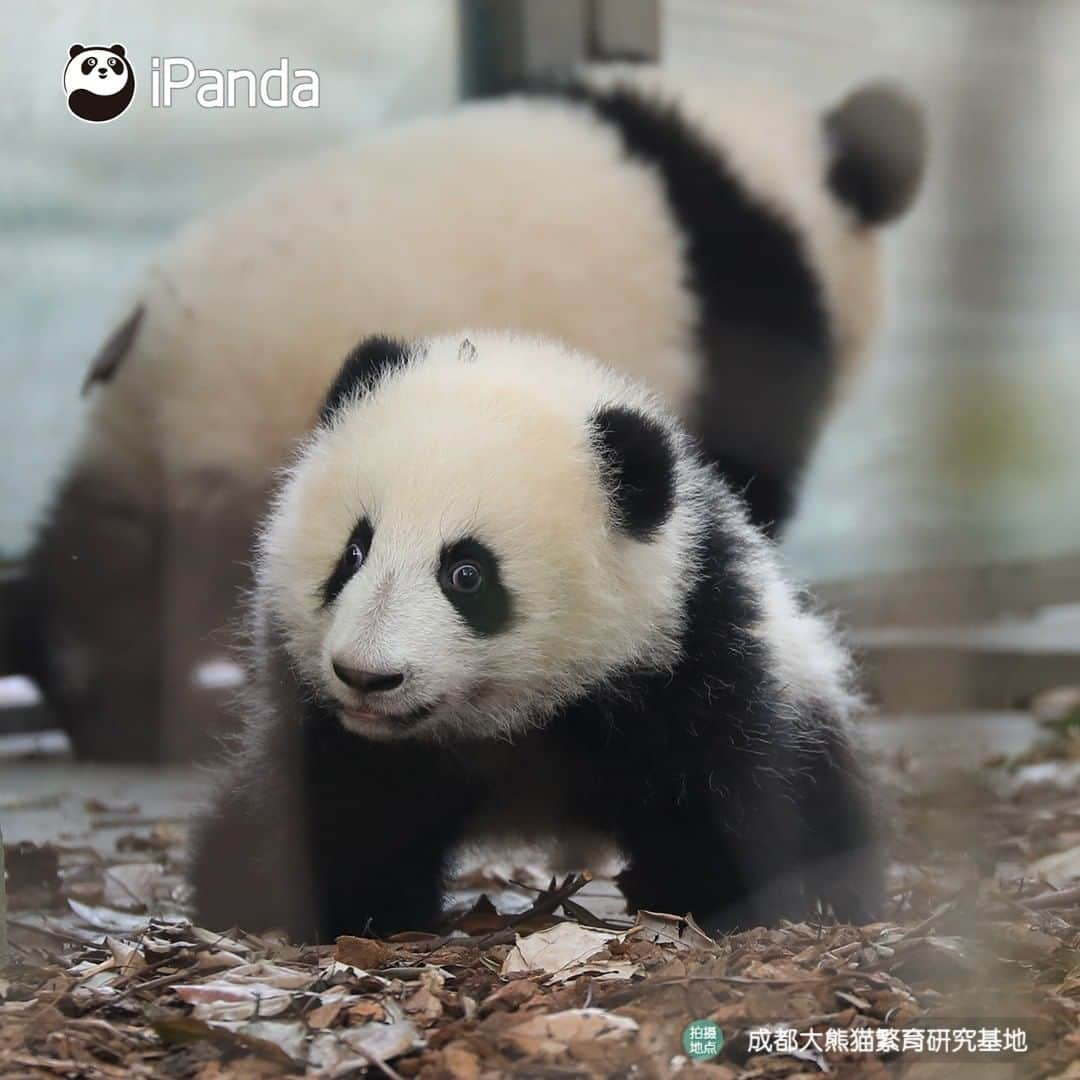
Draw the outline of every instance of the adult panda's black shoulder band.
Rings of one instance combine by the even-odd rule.
[[[605,87],[576,84],[537,91],[583,108],[617,133],[628,159],[648,166],[656,177],[683,242],[684,282],[697,303],[696,343],[701,359],[702,380],[692,422],[705,453],[713,460],[737,465],[731,479],[740,485],[768,470],[785,489],[792,489],[834,381],[833,337],[821,280],[796,226],[754,191],[754,178],[736,174],[725,159],[722,141],[714,142],[686,118],[675,103],[626,83]],[[752,521],[774,533],[790,509],[790,500],[759,505],[764,486],[757,484],[746,494]],[[733,435],[726,421],[733,399],[761,405],[754,441]]]
[[[320,423],[327,423],[344,402],[360,396],[372,388],[389,369],[401,366],[408,362],[410,355],[409,347],[402,341],[379,335],[375,335],[362,340],[346,357],[338,374],[329,389],[319,414]]]
[[[654,167],[662,181],[669,208],[687,243],[688,283],[699,300],[701,343],[706,356],[722,363],[711,335],[712,328],[745,326],[791,336],[826,356],[829,345],[829,328],[819,284],[795,228],[750,191],[725,162],[720,151],[684,117],[677,105],[647,94],[625,83],[603,88],[576,83],[544,91],[580,104],[617,131],[627,155]]]

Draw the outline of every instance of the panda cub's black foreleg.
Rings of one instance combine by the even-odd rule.
[[[439,923],[448,853],[460,838],[473,803],[469,786],[446,775],[436,755],[423,748],[367,742],[334,727],[335,721],[301,731],[294,739],[283,740],[277,732],[274,745],[240,763],[225,778],[214,804],[197,827],[192,875],[196,893],[197,920],[214,930],[238,925],[247,930],[284,929],[294,941],[328,943],[342,933],[386,936],[403,930],[433,930]]]
[[[380,776],[364,775],[362,785],[340,789],[332,798],[312,793],[312,823],[308,834],[320,940],[326,941],[344,933],[384,937],[402,931],[432,931],[439,928],[449,853],[462,834],[463,813],[444,784],[432,788],[412,770],[390,768]]]

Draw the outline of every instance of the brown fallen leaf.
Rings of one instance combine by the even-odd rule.
[[[369,1022],[383,1022],[387,1016],[385,1010],[379,1002],[373,1001],[362,1001],[348,1007],[347,1017],[350,1025],[357,1025]]]
[[[619,939],[621,935],[615,932],[587,928],[571,923],[560,923],[548,929],[525,936],[518,935],[514,946],[508,954],[500,972],[504,977],[522,971],[542,970],[549,973],[560,972],[576,964],[580,964],[605,948],[610,941]]]
[[[359,1027],[336,1029],[331,1032],[321,1032],[315,1035],[309,1047],[308,1058],[309,1065],[321,1070],[321,1074],[332,1079],[373,1063],[382,1064],[425,1045],[413,1023],[407,1019],[396,1019],[388,1023],[369,1023]]]
[[[1019,924],[1006,924],[995,928],[995,941],[1010,955],[1022,960],[1047,957],[1059,949],[1062,943],[1058,938],[1034,928]]]
[[[635,937],[661,944],[670,944],[683,948],[715,949],[716,943],[698,925],[691,914],[683,916],[639,910],[634,924],[628,932],[628,937]]]
[[[861,1012],[866,1013],[870,1013],[873,1008],[872,1003],[864,998],[850,992],[841,990],[834,991],[836,997],[852,1005]]]
[[[152,906],[157,896],[157,890],[161,883],[164,875],[164,868],[156,863],[131,863],[110,867],[105,871],[103,903],[107,906],[123,910],[146,910]]]
[[[1032,873],[1044,879],[1054,887],[1061,888],[1080,880],[1080,844],[1066,850],[1043,856],[1032,863],[1030,869]]]
[[[147,1014],[153,1029],[167,1046],[181,1045],[203,1040],[227,1050],[247,1052],[277,1064],[288,1072],[302,1072],[302,1066],[280,1048],[277,1044],[252,1035],[213,1026],[194,1017],[182,1016],[162,1011],[152,1011]]]
[[[481,1073],[481,1062],[479,1057],[467,1048],[451,1044],[442,1050],[442,1063],[455,1080],[479,1080]]]
[[[470,909],[457,918],[452,925],[456,929],[470,935],[479,935],[503,929],[511,924],[513,916],[501,915],[486,893],[482,893]]]
[[[304,1017],[309,1027],[316,1030],[326,1029],[332,1026],[344,1009],[346,1004],[344,998],[338,998],[324,1003],[306,1013]]]
[[[215,1021],[234,1021],[247,1019],[258,1016],[269,1017],[277,1016],[289,1010],[294,1000],[293,991],[263,983],[245,982],[241,983],[222,980],[206,980],[198,984],[176,985],[173,990],[182,1001],[194,1007],[193,1015],[200,1020]]]
[[[480,1015],[486,1015],[495,1011],[514,1011],[531,1000],[537,995],[538,991],[537,985],[528,979],[520,978],[506,983],[498,987],[483,1000],[479,1007]]]
[[[393,952],[382,943],[376,940],[348,935],[343,935],[336,938],[335,958],[339,963],[346,964],[365,970],[374,970],[387,965],[394,957]]]
[[[425,1026],[429,1026],[443,1014],[443,1005],[440,999],[428,988],[422,986],[402,1002],[405,1012],[414,1017]]]
[[[548,1014],[539,1014],[514,1027],[506,1036],[509,1042],[522,1052],[550,1058],[561,1056],[576,1042],[599,1040],[623,1041],[631,1038],[638,1029],[638,1024],[632,1018],[611,1013],[599,1008],[579,1008]]]

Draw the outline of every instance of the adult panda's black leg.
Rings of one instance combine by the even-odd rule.
[[[281,789],[271,793],[264,787],[248,788],[255,778],[238,771],[223,779],[211,805],[196,821],[193,833],[190,878],[195,893],[196,923],[217,932],[236,927],[253,933],[273,928],[290,930],[314,924],[310,877],[302,847],[298,822],[292,819]],[[263,776],[260,784],[276,786],[274,776]]]
[[[161,760],[162,750],[157,718],[161,693],[161,511],[152,490],[136,490],[138,485],[123,485],[101,464],[78,464],[62,483],[27,560],[21,603],[10,628],[19,672],[30,675],[42,690],[59,724],[67,731],[77,757],[99,761],[138,762]]]

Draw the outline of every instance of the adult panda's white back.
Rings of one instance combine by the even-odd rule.
[[[168,473],[223,470],[262,483],[267,469],[308,426],[320,391],[342,352],[366,333],[391,332],[413,339],[465,325],[543,333],[599,356],[634,378],[642,378],[694,424],[694,396],[703,377],[697,331],[701,316],[685,265],[688,238],[650,161],[630,154],[617,126],[573,100],[540,96],[494,100],[425,119],[286,171],[235,205],[187,229],[150,269],[134,302],[146,311],[131,351],[101,394],[90,427],[108,428],[153,403],[156,450]],[[620,67],[594,74],[587,84],[601,89],[640,88],[643,101],[671,105],[703,136],[751,199],[790,228],[824,294],[823,305],[836,350],[836,381],[847,379],[862,360],[880,318],[880,245],[876,229],[859,225],[825,185],[829,151],[820,116],[799,99],[766,85],[680,79],[665,73]]]
[[[682,285],[682,237],[647,169],[627,163],[617,134],[567,104],[516,99],[474,105],[443,117],[427,118],[276,177],[233,207],[188,229],[151,269],[136,300],[146,311],[137,339],[114,379],[98,393],[90,429],[113,426],[153,403],[157,452],[171,472],[227,469],[242,481],[265,482],[266,472],[309,426],[321,394],[344,352],[364,334],[390,332],[412,339],[462,325],[542,332],[606,358],[627,374],[646,379],[678,409],[686,405],[698,374],[692,349],[693,301]]]

